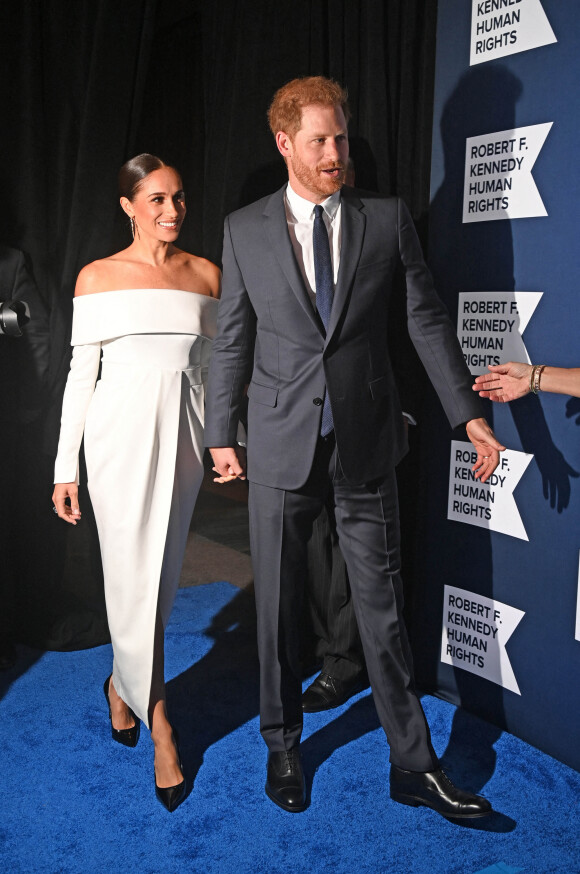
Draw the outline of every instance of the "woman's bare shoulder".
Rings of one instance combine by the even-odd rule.
[[[115,279],[124,260],[122,257],[123,251],[111,256],[91,262],[81,269],[77,278],[75,290],[75,296],[98,293],[109,290],[111,287],[115,287]]]
[[[212,297],[219,298],[221,289],[221,280],[222,276],[220,268],[208,259],[182,251],[179,254],[183,261],[191,278],[191,287],[187,289],[199,293],[207,294]]]

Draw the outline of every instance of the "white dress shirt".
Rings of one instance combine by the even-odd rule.
[[[297,194],[288,183],[285,195],[285,207],[289,233],[298,264],[314,307],[316,308],[315,297],[316,293],[313,244],[314,203],[305,199]],[[340,258],[341,236],[341,204],[340,191],[337,191],[321,203],[323,210],[323,217],[328,233],[333,272],[333,280],[336,287]]]

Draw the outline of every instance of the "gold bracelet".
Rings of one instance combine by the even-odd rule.
[[[534,391],[534,384],[535,374],[537,367],[537,365],[533,366],[532,366],[530,374],[529,385],[529,391],[532,392]]]
[[[533,390],[536,395],[540,389],[540,381],[542,373],[546,365],[539,365],[534,368],[535,371],[534,376],[534,383]]]

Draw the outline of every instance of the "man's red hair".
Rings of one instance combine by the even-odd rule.
[[[281,130],[292,139],[300,128],[302,120],[302,112],[305,107],[313,105],[332,106],[341,106],[347,123],[350,117],[347,91],[335,81],[322,76],[312,76],[293,79],[276,92],[268,111],[268,119],[271,130],[274,136]]]

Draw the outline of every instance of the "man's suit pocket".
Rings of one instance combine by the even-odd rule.
[[[278,395],[278,388],[259,384],[260,383],[251,382],[248,391],[248,396],[252,402],[258,403],[267,406],[276,407]]]
[[[369,387],[372,398],[376,401],[388,395],[391,387],[391,381],[385,376],[373,380],[369,383]]]
[[[385,273],[390,271],[393,263],[393,258],[383,258],[359,262],[357,269],[357,278],[360,273],[365,273],[367,270],[377,274]]]

